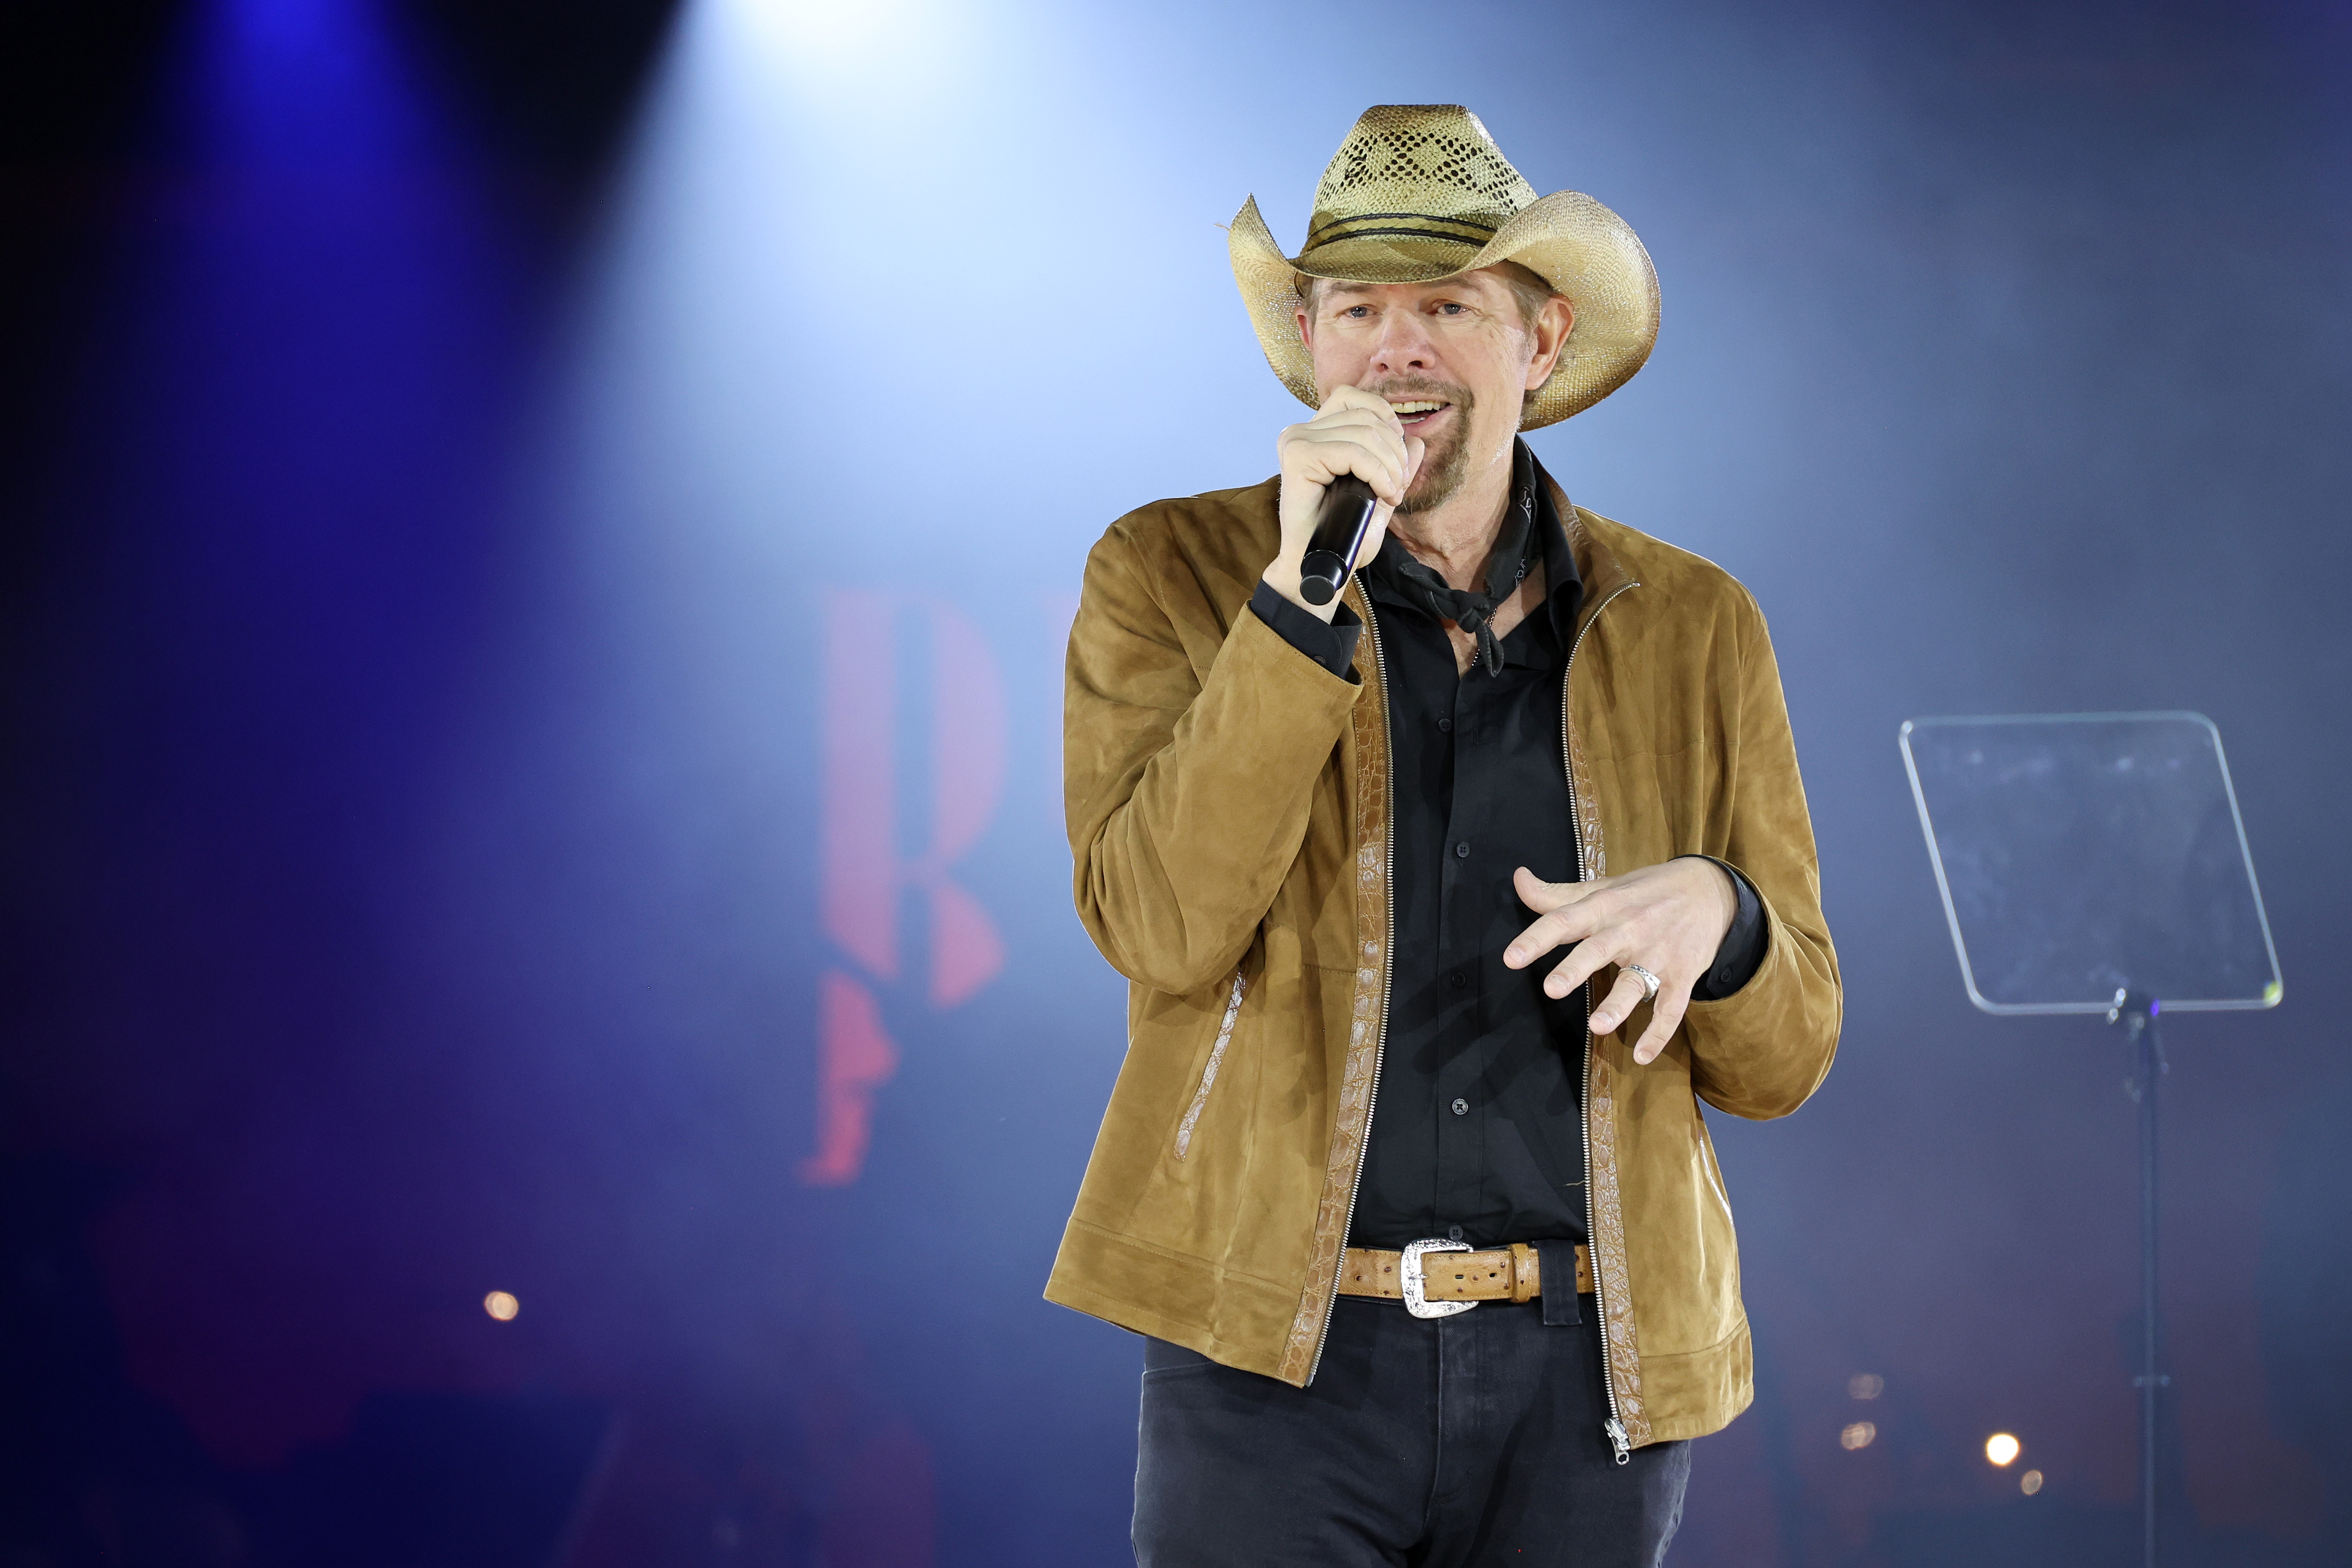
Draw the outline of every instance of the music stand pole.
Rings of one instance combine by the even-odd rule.
[[[2126,1027],[2132,1068],[2126,1088],[2138,1109],[2141,1242],[2140,1250],[2142,1341],[2140,1368],[2134,1381],[2139,1394],[2140,1478],[2144,1568],[2156,1568],[2158,1558],[2158,1462],[2159,1394],[2170,1380],[2159,1372],[2158,1234],[2158,1085],[2167,1068],[2155,1020],[2162,1009],[2158,999],[2120,990],[2107,1016],[2109,1023]]]

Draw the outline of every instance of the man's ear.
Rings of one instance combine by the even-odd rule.
[[[1302,306],[1295,310],[1294,316],[1297,328],[1301,343],[1311,351],[1311,319],[1307,310]]]
[[[1549,377],[1573,330],[1575,313],[1571,302],[1557,293],[1546,300],[1531,327],[1534,347],[1525,387],[1529,393],[1541,387]]]

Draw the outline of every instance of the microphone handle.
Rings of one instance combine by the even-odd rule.
[[[1371,527],[1378,503],[1368,483],[1354,474],[1337,476],[1327,488],[1319,508],[1316,527],[1302,560],[1300,595],[1315,606],[1328,604],[1339,594]]]

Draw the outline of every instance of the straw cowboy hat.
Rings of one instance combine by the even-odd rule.
[[[1283,384],[1309,406],[1319,406],[1309,354],[1297,328],[1298,275],[1365,283],[1424,282],[1508,261],[1528,268],[1570,301],[1577,319],[1552,375],[1528,402],[1520,428],[1532,429],[1567,418],[1607,396],[1639,371],[1654,346],[1659,321],[1659,289],[1651,259],[1632,229],[1610,209],[1583,194],[1565,190],[1540,197],[1502,154],[1478,119],[1463,106],[1376,106],[1364,113],[1327,168],[1317,191],[1304,249],[1286,258],[1251,197],[1234,220],[1228,237],[1236,279],[1267,361]]]

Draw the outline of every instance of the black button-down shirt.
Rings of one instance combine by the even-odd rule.
[[[1392,536],[1361,577],[1378,622],[1392,759],[1393,857],[1389,1013],[1382,1070],[1349,1244],[1395,1248],[1418,1238],[1441,1237],[1483,1246],[1584,1237],[1581,1071],[1588,1005],[1582,991],[1555,1002],[1540,987],[1558,953],[1517,972],[1503,965],[1502,950],[1533,919],[1511,884],[1519,865],[1553,883],[1579,879],[1562,735],[1562,684],[1584,594],[1566,533],[1530,451],[1518,444],[1511,505],[1532,507],[1548,597],[1502,641],[1502,669],[1459,672],[1446,628],[1393,570],[1409,556]],[[1261,585],[1253,609],[1303,654],[1344,675],[1362,628],[1344,608],[1329,626]],[[1740,911],[1697,995],[1726,996],[1751,977],[1762,956],[1764,924],[1754,890],[1735,872]]]

